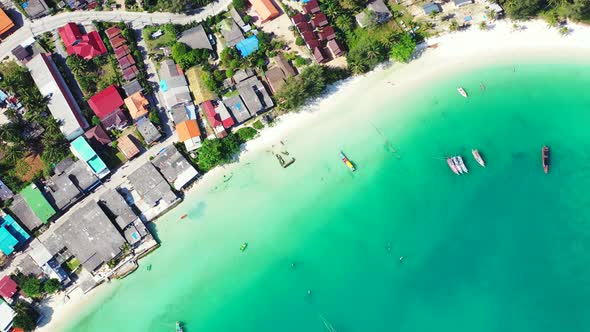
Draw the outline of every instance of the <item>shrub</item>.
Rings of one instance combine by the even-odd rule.
[[[257,134],[257,130],[251,127],[241,127],[236,133],[236,134],[240,140],[240,141],[245,142],[252,139]]]
[[[304,39],[300,36],[298,36],[295,41],[296,45],[300,46],[304,46],[305,44],[305,43]]]

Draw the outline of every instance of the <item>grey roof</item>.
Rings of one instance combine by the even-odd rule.
[[[230,7],[232,8],[229,11],[229,13],[231,17],[236,23],[239,27],[244,27],[245,25],[245,24],[242,18],[239,13],[238,13],[234,7]]]
[[[233,79],[236,84],[249,78],[253,76],[254,76],[254,72],[251,68],[247,68],[245,69],[241,69],[235,72],[233,78]]]
[[[95,201],[90,201],[73,212],[68,219],[64,222],[54,231],[54,235],[59,238],[78,260],[87,271],[94,271],[105,262],[119,255],[121,251],[120,247],[126,242],[106,215]]]
[[[454,4],[457,6],[463,6],[468,4],[472,4],[473,2],[473,0],[454,0]]]
[[[53,256],[43,243],[40,242],[37,238],[33,238],[29,244],[28,248],[26,252],[33,260],[37,265],[41,266],[45,264],[51,260]]]
[[[425,4],[423,7],[423,9],[426,15],[430,15],[433,12],[438,13],[442,11],[442,9],[440,5],[436,3],[432,2],[432,3]]]
[[[78,200],[82,194],[95,186],[99,180],[94,173],[90,170],[85,162],[81,160],[74,162],[72,158],[68,158],[56,166],[55,173],[46,183],[43,189],[49,202],[59,210],[66,208]]]
[[[0,180],[0,200],[7,200],[13,197],[14,195],[12,191],[3,183],[1,179]]]
[[[27,1],[28,5],[24,10],[29,17],[35,19],[35,18],[39,18],[48,14],[49,14],[49,10],[48,6],[44,0],[29,0]]]
[[[207,34],[201,24],[193,28],[187,30],[182,33],[182,37],[178,41],[183,43],[187,45],[193,49],[206,49],[213,50],[213,49],[207,36]]]
[[[138,81],[136,79],[124,85],[123,88],[127,96],[131,96],[133,94],[137,92],[143,91],[143,89]]]
[[[100,196],[98,203],[103,209],[103,210],[119,227],[122,230],[138,218],[131,208],[126,202],[124,198],[114,189],[110,189]]]
[[[164,81],[166,86],[166,92],[163,88],[161,91],[167,108],[169,109],[178,104],[190,101],[191,99],[187,81],[183,73],[179,72],[174,60],[168,59],[162,62],[158,73],[160,81]]]
[[[383,0],[375,0],[373,1],[367,5],[367,9],[368,8],[378,14],[382,14],[388,16],[388,19],[392,15],[389,9]]]
[[[43,274],[43,272],[37,263],[28,255],[22,255],[22,257],[19,262],[18,265],[18,270],[25,275],[29,275],[38,276]]]
[[[142,136],[148,145],[160,139],[162,135],[150,120],[144,117],[140,119],[136,122],[136,127],[139,132]]]
[[[22,224],[30,231],[35,229],[43,224],[42,222],[35,214],[20,194],[16,194],[13,198],[13,203],[9,208]]]
[[[223,102],[229,110],[234,117],[238,123],[242,123],[246,121],[252,117],[252,115],[243,101],[239,94],[228,98],[223,99]]]
[[[234,20],[230,18],[227,18],[219,24],[221,32],[226,42],[226,46],[231,47],[235,46],[238,43],[244,39],[243,33]]]
[[[150,162],[147,162],[128,176],[128,180],[133,187],[142,198],[145,203],[152,207],[158,205],[160,201],[171,203],[177,199],[176,194],[171,189],[168,183]]]
[[[262,82],[255,76],[253,76],[241,82],[236,85],[237,89],[248,108],[251,114],[255,114],[259,112],[262,112],[274,106],[274,104]]]
[[[183,187],[198,174],[194,167],[181,155],[174,145],[170,145],[158,154],[152,161],[152,163],[172,186],[179,190]],[[180,178],[180,182],[176,181]]]
[[[141,236],[138,231],[135,227],[136,226],[132,225],[125,229],[124,234],[125,239],[132,245],[133,245],[141,240]]]
[[[187,112],[184,106],[185,105],[180,104],[175,106],[170,109],[170,113],[174,124],[179,124],[189,119]]]

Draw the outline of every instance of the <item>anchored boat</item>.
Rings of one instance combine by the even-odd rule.
[[[176,332],[182,332],[184,331],[182,326],[180,322],[178,320],[176,323]]]
[[[472,149],[472,153],[476,161],[483,167],[485,167],[485,162],[481,156],[478,150],[476,149]]]
[[[248,245],[249,244],[245,242],[241,245],[240,250],[242,252],[243,252],[247,249]]]
[[[355,167],[351,161],[346,157],[342,151],[340,153],[340,157],[343,162],[350,170],[354,172],[356,170]]]
[[[460,94],[462,96],[465,98],[468,98],[468,94],[467,93],[462,87],[458,87],[457,90]]]
[[[452,159],[453,158],[447,158],[447,163],[450,168],[455,174],[459,175],[459,172],[457,168]]]
[[[455,157],[452,157],[452,160],[459,173],[459,174],[463,174],[464,172],[461,167],[459,160],[457,156],[453,156]]]
[[[468,173],[468,170],[461,156],[457,156],[458,162],[459,160],[459,165],[461,168],[461,169],[464,173]]]
[[[542,151],[542,163],[544,171],[544,173],[546,173],[547,174],[549,170],[550,156],[549,146],[543,146]]]

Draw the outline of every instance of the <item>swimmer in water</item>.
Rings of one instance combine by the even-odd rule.
[[[399,262],[402,262],[404,258],[404,256],[400,256],[399,260],[401,261]]]
[[[307,293],[308,296],[311,296],[312,292],[311,290],[308,290]]]
[[[296,263],[294,262],[291,263],[291,268],[295,269],[294,268],[296,267]]]

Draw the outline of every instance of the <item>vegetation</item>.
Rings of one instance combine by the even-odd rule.
[[[112,58],[108,56],[104,56],[96,57],[91,60],[86,60],[76,55],[71,55],[66,58],[66,63],[74,75],[85,97],[89,98],[101,90],[113,84],[118,84],[121,80],[120,74],[118,72]]]
[[[143,38],[146,42],[148,49],[149,54],[160,53],[162,52],[158,48],[167,47],[171,47],[176,42],[177,38],[177,30],[174,24],[171,23],[162,25],[154,26],[148,26],[143,29],[142,34]],[[162,30],[163,33],[160,37],[154,38],[151,35],[159,30]]]
[[[528,19],[542,14],[548,12],[553,12],[562,17],[578,21],[590,21],[590,1],[586,0],[499,0],[499,2],[506,10],[508,17],[515,19]]]
[[[172,46],[171,51],[172,57],[176,63],[180,65],[183,70],[185,70],[191,67],[199,64],[203,65],[203,64],[207,63],[209,56],[209,51],[206,49],[192,49],[185,44],[180,42],[177,42]]]
[[[13,280],[17,283],[19,287],[24,293],[27,297],[34,298],[40,298],[43,294],[41,281],[33,276],[29,276],[19,273],[13,276]]]
[[[204,6],[214,1],[210,0],[144,0],[143,3],[143,7],[146,11],[151,12],[159,11],[179,13],[187,10],[194,9]]]
[[[233,7],[240,13],[244,13],[247,5],[245,0],[232,0]]]
[[[157,110],[155,109],[151,109],[148,115],[149,119],[153,124],[157,126],[161,125],[161,120]]]
[[[48,294],[52,294],[60,290],[61,288],[61,284],[59,280],[55,279],[50,279],[46,281],[45,281],[43,285],[43,291]]]
[[[390,53],[391,58],[395,60],[400,62],[407,63],[411,58],[414,51],[416,47],[416,42],[413,37],[406,33],[403,33],[399,39],[392,47]]]
[[[263,129],[264,128],[264,124],[259,120],[258,120],[256,121],[252,124],[252,125],[254,129],[259,130]]]
[[[245,142],[254,138],[257,133],[257,130],[251,127],[243,127],[238,130],[237,130],[236,134],[241,141]]]
[[[197,156],[197,164],[199,169],[206,172],[216,166],[230,161],[233,155],[239,151],[239,147],[241,143],[240,139],[235,135],[231,133],[223,139],[219,139],[217,138],[204,141],[202,146],[199,148]]]
[[[36,327],[36,323],[39,317],[39,313],[28,303],[24,301],[18,301],[14,307],[14,310],[16,314],[13,321],[13,325],[14,327],[23,329],[25,331],[33,331]]]

